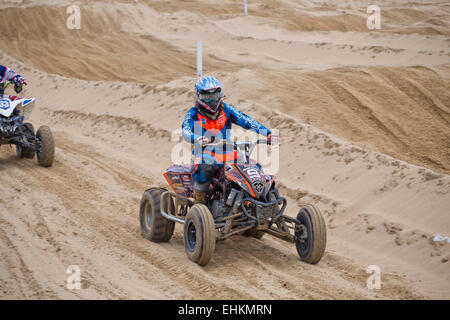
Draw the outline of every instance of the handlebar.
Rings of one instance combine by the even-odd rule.
[[[230,141],[220,139],[216,142],[213,142],[203,145],[203,147],[208,148],[213,148],[218,147],[220,148],[225,146],[229,150],[233,150],[237,151],[237,157],[238,161],[242,161],[242,163],[248,163],[250,159],[250,155],[251,155],[256,145],[261,144],[269,144],[267,139],[259,139],[253,142],[249,141],[239,142],[228,142]],[[229,145],[232,148],[228,148]]]
[[[267,140],[268,139],[259,139],[254,142],[249,141],[241,142],[230,142],[226,140],[221,139],[216,142],[212,142],[207,144],[205,144],[202,146],[209,147],[207,146],[212,147],[228,145],[234,145],[232,146],[236,149],[242,146],[246,146],[247,145],[250,147],[260,144],[265,144],[270,145]]]
[[[16,93],[20,93],[22,90],[23,84],[27,85],[26,84],[26,82],[20,83],[21,82],[17,82],[7,81],[3,86],[1,89],[4,91],[10,84],[14,84],[14,88],[16,92]]]

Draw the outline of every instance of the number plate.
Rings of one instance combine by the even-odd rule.
[[[5,110],[9,109],[10,107],[10,101],[8,100],[0,100],[0,109]]]

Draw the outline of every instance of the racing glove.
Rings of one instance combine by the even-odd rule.
[[[196,139],[195,143],[202,147],[206,144],[213,142],[209,138],[202,136],[201,136]]]

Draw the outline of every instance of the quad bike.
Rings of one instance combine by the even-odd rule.
[[[296,218],[283,215],[287,202],[275,186],[274,177],[270,175],[265,175],[260,165],[249,156],[257,144],[267,144],[267,140],[259,140],[255,142],[242,142],[232,143],[222,140],[216,143],[208,144],[207,147],[233,147],[233,160],[225,162],[223,167],[212,180],[205,204],[193,203],[193,167],[173,164],[165,171],[164,176],[174,192],[158,187],[147,189],[142,196],[140,207],[140,222],[142,237],[154,242],[167,242],[173,235],[175,222],[184,224],[184,241],[186,253],[189,259],[200,265],[206,265],[214,253],[216,241],[226,239],[238,233],[260,239],[266,233],[290,242],[294,242],[301,260],[311,264],[317,264],[322,257],[326,247],[326,228],[324,219],[318,208],[313,205],[306,205],[301,208]]]
[[[0,146],[6,144],[15,145],[18,158],[32,158],[36,155],[39,166],[50,167],[53,163],[55,151],[55,146],[53,136],[51,130],[48,126],[41,126],[35,134],[35,132],[32,124],[24,121],[28,119],[34,106],[35,102],[35,98],[27,99],[18,99],[12,100],[6,95],[0,94]]]

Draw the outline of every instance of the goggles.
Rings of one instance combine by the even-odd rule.
[[[199,92],[199,99],[201,100],[208,105],[212,103],[213,104],[218,102],[223,96],[221,90],[221,88],[218,88],[213,90],[207,91],[203,91],[203,90]]]

